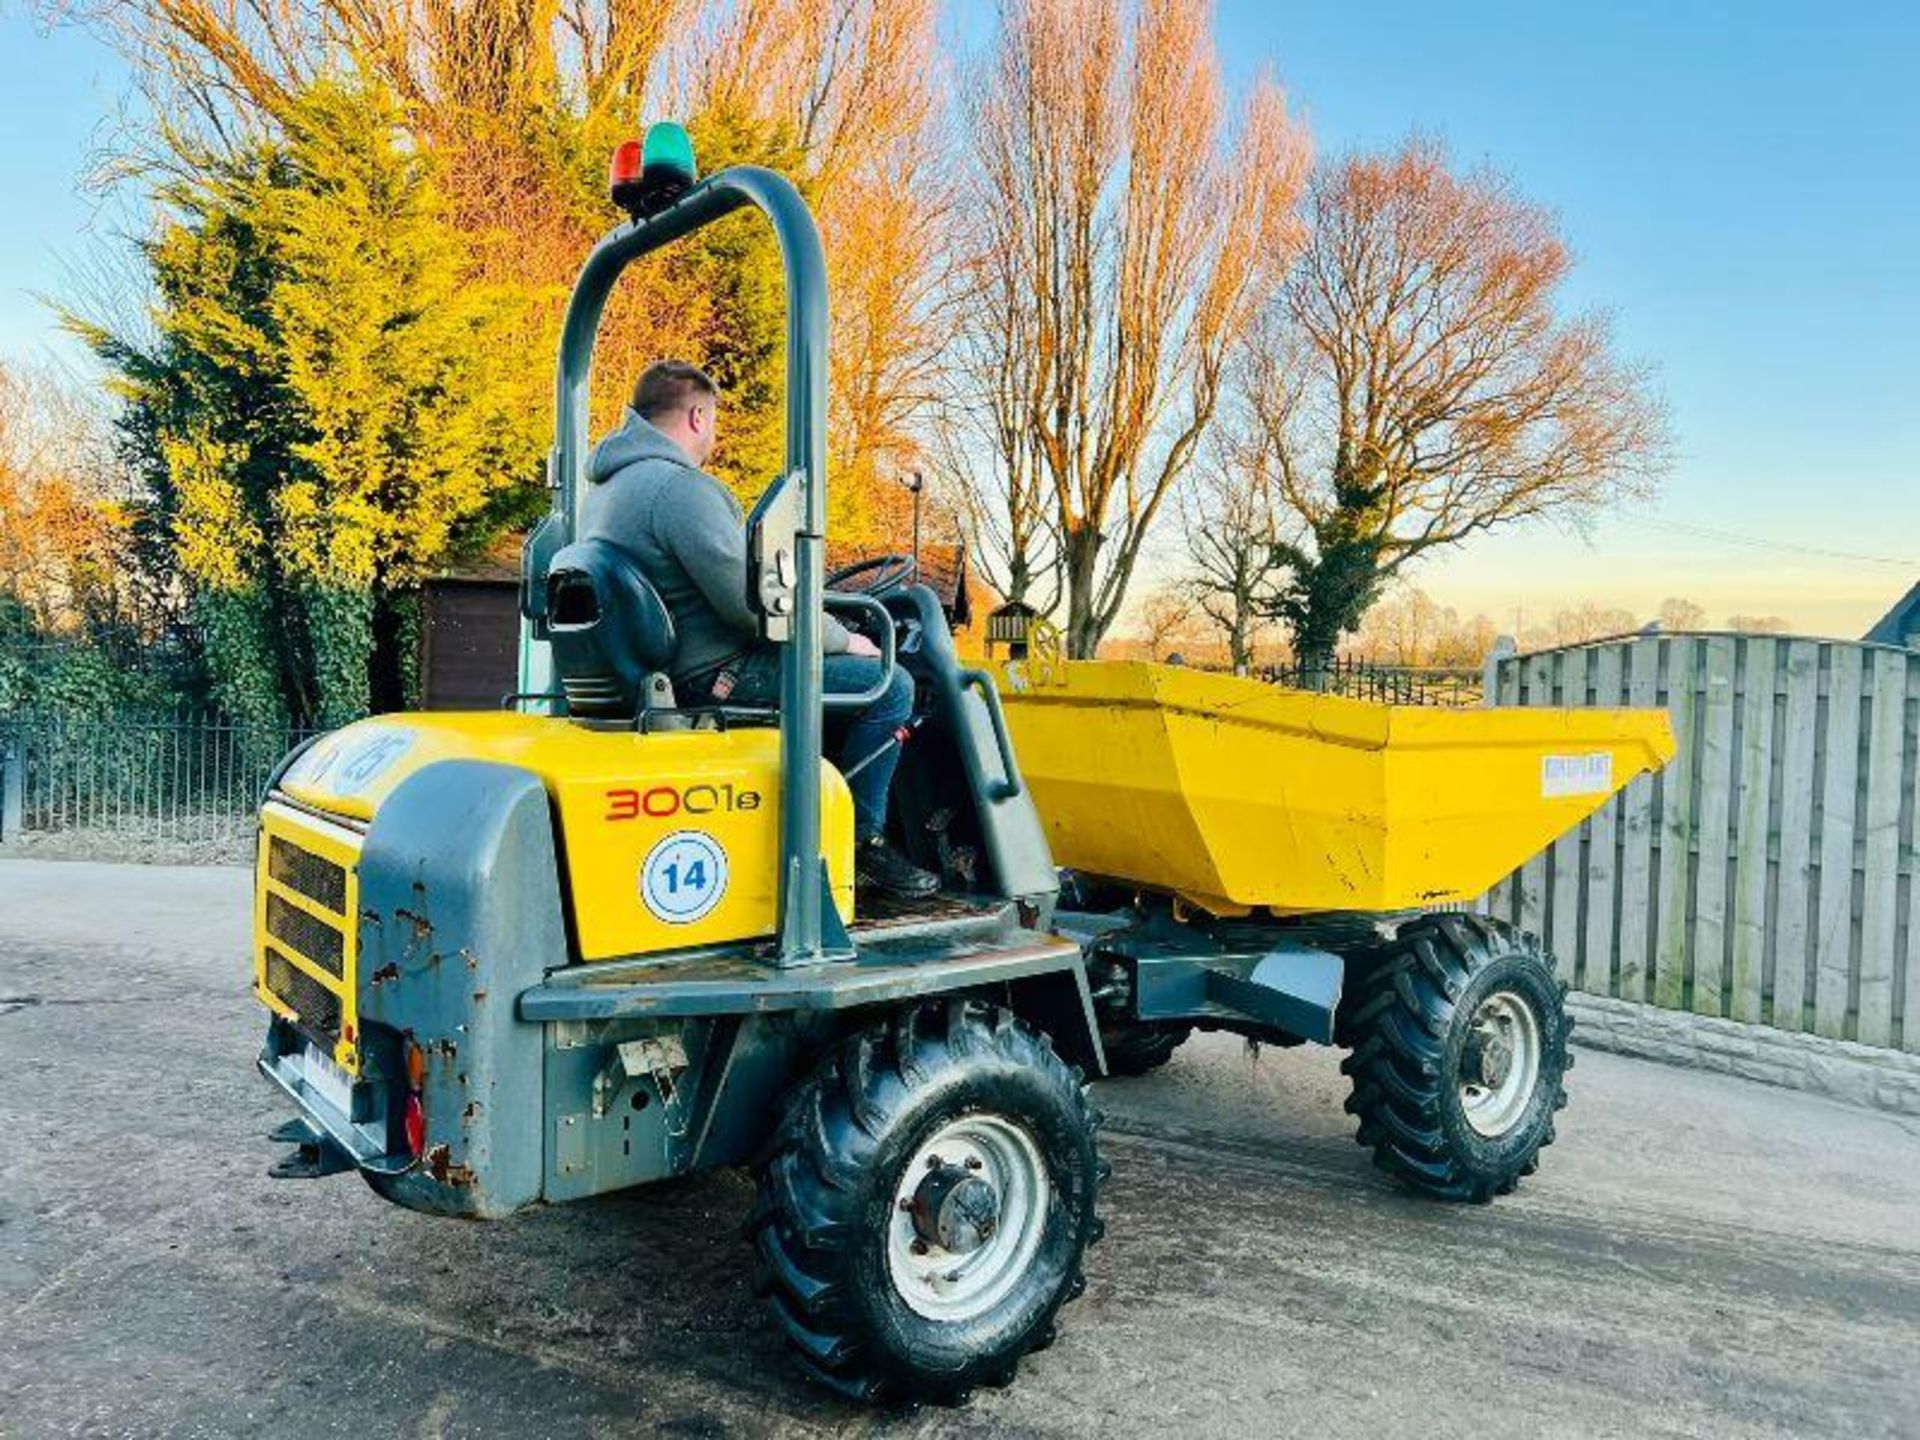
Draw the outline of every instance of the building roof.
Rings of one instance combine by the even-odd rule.
[[[495,538],[484,550],[464,556],[447,564],[433,579],[485,583],[518,583],[521,569],[521,553],[526,537],[525,532],[507,532]]]
[[[1920,583],[1916,583],[1863,637],[1864,642],[1920,648]]]

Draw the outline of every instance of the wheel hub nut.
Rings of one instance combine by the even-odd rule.
[[[967,1168],[943,1163],[929,1170],[915,1190],[910,1211],[916,1233],[927,1243],[954,1254],[968,1254],[986,1243],[996,1231],[999,1219],[999,1198],[993,1183]]]
[[[1467,1072],[1488,1088],[1497,1089],[1504,1083],[1513,1065],[1514,1053],[1512,1043],[1496,1029],[1488,1028],[1474,1031],[1469,1048]]]

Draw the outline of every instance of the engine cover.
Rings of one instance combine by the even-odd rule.
[[[366,825],[410,776],[439,761],[470,760],[513,766],[539,777],[553,804],[577,958],[586,961],[757,939],[776,930],[780,835],[780,738],[775,728],[693,729],[645,733],[540,716],[492,712],[398,714],[362,721],[327,735],[298,757],[277,786],[289,800],[319,813]],[[822,762],[822,846],[842,921],[853,919],[853,815],[848,788],[834,767]]]

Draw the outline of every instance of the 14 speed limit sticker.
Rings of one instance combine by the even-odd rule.
[[[713,837],[701,831],[683,830],[668,835],[655,844],[644,861],[640,879],[641,898],[647,909],[657,918],[671,924],[693,923],[711,912],[723,896],[727,880],[727,854]]]

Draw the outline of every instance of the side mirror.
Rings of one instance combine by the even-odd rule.
[[[774,481],[757,501],[747,521],[748,566],[746,603],[760,618],[760,634],[769,641],[782,643],[791,639],[798,573],[797,541],[801,525],[802,476],[796,471]]]

